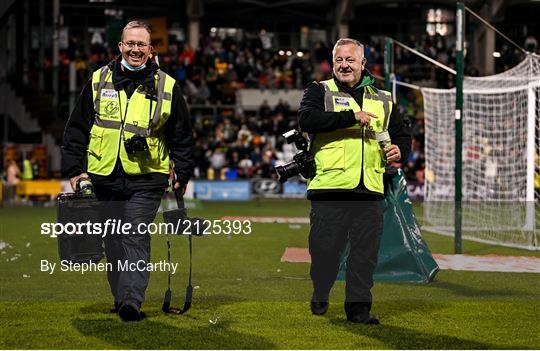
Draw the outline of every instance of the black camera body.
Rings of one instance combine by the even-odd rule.
[[[294,143],[299,152],[293,157],[293,160],[281,166],[275,167],[275,170],[278,175],[278,179],[282,183],[286,182],[289,178],[301,174],[304,178],[309,179],[313,178],[316,173],[316,167],[314,157],[308,150],[308,143],[301,133],[296,130],[291,130],[283,134],[283,136],[288,144]]]
[[[126,140],[124,140],[124,145],[126,152],[130,155],[134,155],[140,153],[146,152],[150,149],[147,142],[146,137],[139,135],[134,135],[134,136]]]

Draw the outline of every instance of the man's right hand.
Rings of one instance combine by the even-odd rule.
[[[77,184],[79,180],[79,179],[84,178],[89,179],[89,177],[87,173],[81,173],[80,175],[70,178],[70,183],[73,191],[76,191],[77,189]]]
[[[372,118],[377,118],[376,116],[368,112],[360,111],[354,113],[356,121],[362,126],[368,126],[371,119]]]

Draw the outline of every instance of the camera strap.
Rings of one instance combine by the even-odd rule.
[[[182,309],[171,307],[172,292],[171,289],[171,269],[170,271],[171,263],[171,259],[170,250],[171,246],[170,239],[170,234],[167,230],[167,257],[169,265],[168,266],[168,285],[166,290],[162,307],[162,311],[166,313],[179,314],[183,314],[189,310],[191,306],[192,302],[193,291],[192,280],[192,256],[192,235],[190,234],[188,235],[189,245],[189,265],[188,284],[186,288],[185,299],[184,305]],[[179,195],[179,190],[175,191],[177,203],[179,208],[185,208],[184,203],[182,195]]]
[[[315,143],[315,138],[316,134],[312,133],[314,134],[306,134],[308,135],[309,145],[308,149],[307,151],[311,153],[312,148],[313,150],[314,141]]]
[[[147,137],[150,136],[152,128],[152,119],[153,121],[152,114],[152,106],[153,100],[154,99],[150,98],[149,119],[148,122],[147,135],[146,135]]]

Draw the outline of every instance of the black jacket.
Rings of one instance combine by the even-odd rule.
[[[61,148],[62,160],[62,176],[69,178],[78,175],[86,170],[85,164],[90,132],[94,122],[95,114],[92,92],[92,79],[85,86],[67,123]],[[171,114],[163,128],[165,139],[171,158],[174,162],[174,170],[178,181],[186,185],[192,174],[194,165],[193,158],[193,140],[191,123],[186,103],[177,84],[174,85],[172,99]],[[156,173],[132,176],[125,173],[118,158],[115,167],[110,176],[90,175],[94,185],[101,186],[127,188],[132,190],[165,187],[168,181],[168,175]],[[142,71],[133,73],[121,70],[120,57],[116,60],[111,62],[109,66],[113,71],[113,82],[116,90],[124,90],[129,98],[138,86],[142,85],[154,88],[154,75],[158,67],[154,62],[149,60],[146,67]]]
[[[302,101],[298,112],[299,126],[302,131],[311,134],[334,131],[338,129],[350,127],[357,123],[353,110],[337,112],[325,112],[324,99],[324,89],[323,85],[316,82],[312,82],[306,87]],[[345,189],[313,190],[308,190],[308,198],[313,200],[326,199],[334,200],[335,199],[380,198],[380,195],[369,190],[365,187],[362,174],[360,181],[357,187],[349,190]],[[388,129],[392,142],[399,147],[402,157],[401,162],[407,159],[411,146],[411,136],[409,128],[405,126],[396,106],[394,106],[390,117]],[[368,71],[364,70],[361,80],[355,87],[351,88],[335,79],[337,85],[340,91],[350,94],[361,107],[363,106],[363,100],[364,88],[361,83],[364,77],[372,79],[371,75]]]

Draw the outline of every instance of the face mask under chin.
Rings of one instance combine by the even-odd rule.
[[[131,65],[122,57],[121,63],[123,67],[124,67],[130,71],[133,72],[138,72],[142,70],[146,67],[146,63],[144,63],[141,65],[137,67],[135,67]]]

